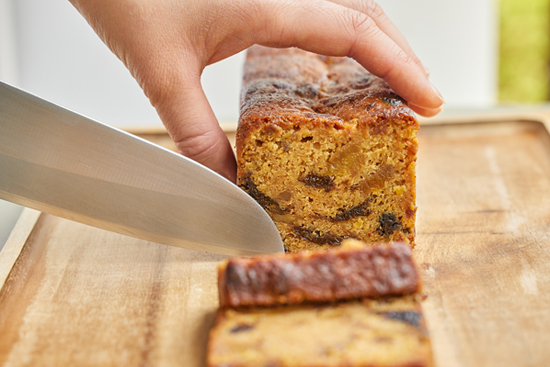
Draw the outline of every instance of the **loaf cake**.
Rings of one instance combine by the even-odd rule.
[[[221,263],[218,270],[220,307],[269,306],[284,304],[299,304],[305,302],[326,302],[363,297],[378,297],[414,294],[420,291],[421,285],[419,274],[413,261],[410,248],[405,243],[391,243],[368,248],[357,241],[347,240],[346,245],[330,251],[316,252],[305,251],[286,255],[268,255],[251,258],[233,258]]]
[[[433,365],[431,346],[420,303],[421,299],[418,273],[402,278],[404,285],[397,285],[400,276],[394,274],[397,268],[415,266],[410,257],[394,262],[396,252],[411,253],[407,244],[380,245],[373,248],[360,247],[355,243],[347,247],[345,241],[342,249],[325,251],[307,256],[287,255],[287,260],[279,269],[294,267],[302,270],[289,272],[284,279],[289,289],[280,289],[275,298],[262,279],[275,279],[281,275],[276,266],[262,266],[254,268],[250,263],[238,265],[238,269],[246,269],[250,297],[238,307],[230,307],[223,297],[232,291],[220,291],[220,305],[215,326],[210,332],[207,355],[207,367],[345,367],[386,367],[411,366],[420,367]],[[348,278],[354,284],[369,283],[375,287],[362,286],[364,293],[356,292],[354,299],[348,299],[349,293],[333,293],[329,296],[317,298],[308,296],[316,293],[312,285],[320,286],[319,291],[323,292],[322,281],[343,287]],[[346,259],[343,255],[346,251],[359,262],[357,251],[372,255],[365,257],[364,269],[351,265],[348,272],[344,272]],[[232,288],[226,272],[233,260],[220,266],[219,288]],[[286,305],[301,282],[310,282],[301,289],[303,304]],[[282,257],[270,255],[257,260],[258,264],[277,263]],[[393,284],[402,289],[402,293],[394,292],[388,297],[388,284]],[[370,269],[373,273],[361,281],[355,280]],[[271,307],[263,307],[265,296],[272,298]],[[340,271],[326,270],[332,266]]]
[[[418,124],[412,111],[401,98],[392,91],[383,80],[371,75],[352,59],[324,57],[296,49],[273,49],[255,46],[248,51],[245,65],[240,116],[237,135],[238,184],[266,209],[278,228],[288,252],[337,246],[346,238],[354,238],[370,243],[394,241],[404,241],[414,247],[415,205],[415,170]]]

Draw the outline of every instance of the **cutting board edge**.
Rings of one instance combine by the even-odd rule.
[[[428,118],[418,117],[418,121],[421,126],[443,125],[454,124],[465,124],[498,122],[531,121],[542,123],[546,128],[546,129],[550,131],[550,117],[547,113],[533,111],[535,112],[510,113],[512,112],[490,112],[483,114],[476,113],[468,114],[461,114],[439,117]]]
[[[6,243],[0,253],[0,290],[4,287],[5,283],[8,278],[24,247],[27,243],[29,237],[42,213],[36,210],[28,208],[25,208],[19,218]]]

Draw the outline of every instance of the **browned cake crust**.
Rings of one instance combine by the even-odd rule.
[[[324,302],[363,297],[377,297],[413,294],[420,291],[421,284],[418,272],[413,260],[410,248],[404,243],[393,243],[372,247],[363,246],[351,248],[347,246],[324,252],[305,252],[276,256],[270,255],[252,258],[234,258],[220,264],[218,278],[220,307],[267,306],[286,304],[298,304],[304,302]]]
[[[327,58],[295,49],[274,49],[254,47],[248,51],[243,84],[241,111],[237,133],[238,184],[261,204],[271,216],[280,231],[287,251],[292,252],[308,249],[330,248],[339,245],[347,237],[371,243],[403,241],[414,247],[415,206],[415,170],[418,124],[412,111],[401,98],[392,91],[384,81],[370,74],[354,61],[347,58]]]

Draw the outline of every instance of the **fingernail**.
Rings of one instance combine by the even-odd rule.
[[[430,86],[431,85],[433,91],[440,100],[442,104],[445,104],[445,101],[441,94],[435,86],[430,82]]]
[[[409,107],[411,107],[414,111],[420,115],[427,117],[431,117],[436,115],[443,111],[443,106],[441,106],[437,108],[432,109],[428,109],[409,103]]]

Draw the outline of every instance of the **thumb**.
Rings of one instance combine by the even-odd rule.
[[[170,87],[161,92],[149,97],[180,153],[210,168],[233,182],[236,182],[236,163],[232,148],[225,134],[219,125],[200,83],[200,75],[187,76],[175,83],[170,83]]]

